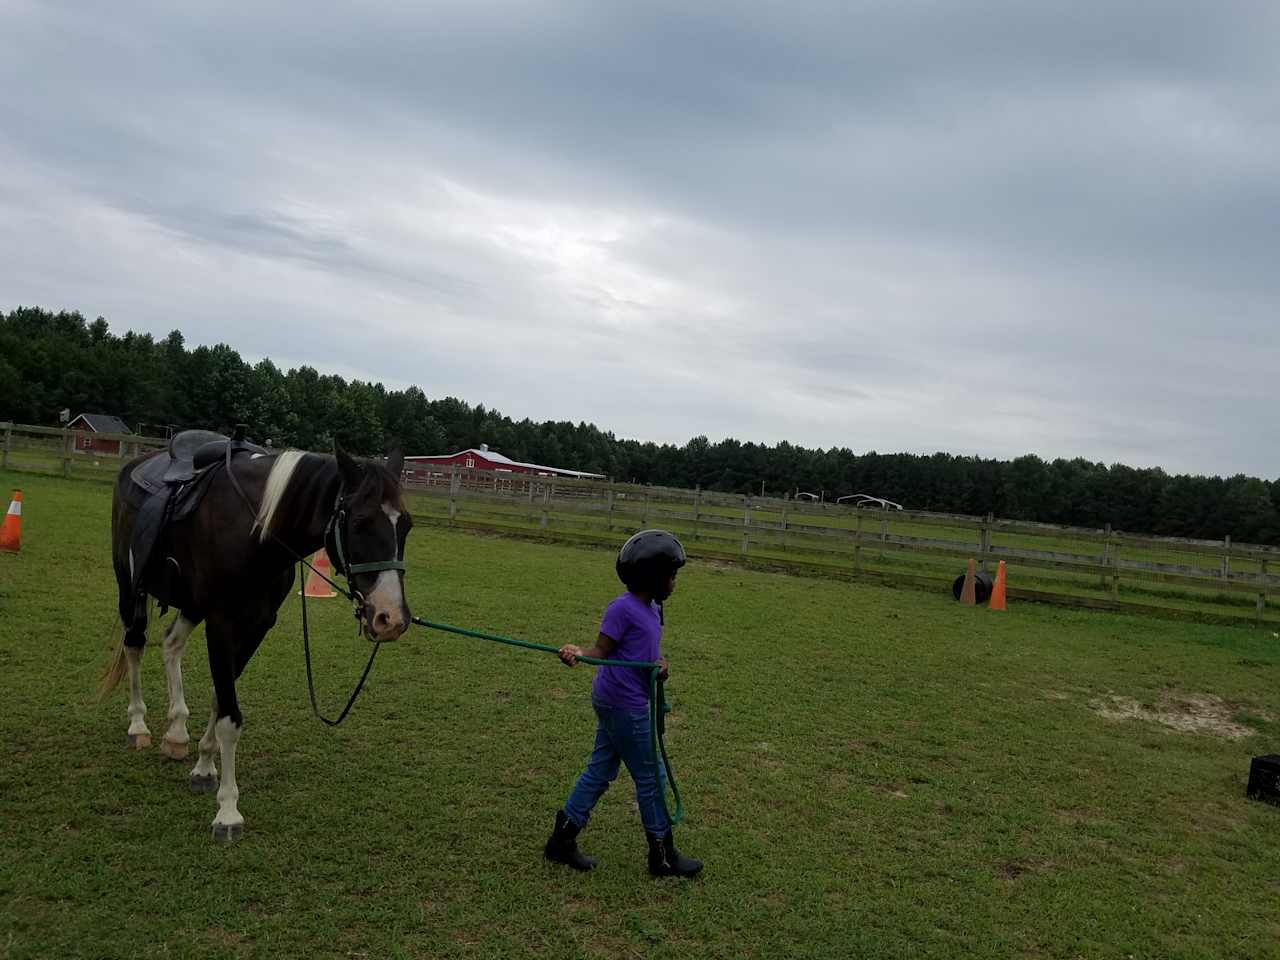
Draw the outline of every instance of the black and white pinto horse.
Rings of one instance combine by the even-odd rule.
[[[384,463],[357,461],[338,449],[335,456],[296,452],[238,457],[212,477],[198,507],[189,516],[165,526],[140,579],[141,590],[178,612],[161,638],[169,696],[168,725],[160,749],[178,761],[188,756],[189,739],[181,670],[186,641],[198,624],[205,622],[214,701],[189,782],[195,792],[216,792],[218,807],[212,826],[215,839],[234,840],[242,834],[245,822],[238,808],[235,756],[243,722],[235,683],[276,619],[279,608],[292,589],[295,563],[325,545],[338,572],[347,574],[366,637],[373,643],[397,639],[410,624],[403,588],[404,545],[412,524],[400,490],[403,456],[397,451]],[[129,690],[127,745],[139,750],[150,745],[139,665],[146,640],[146,611],[133,584],[132,532],[137,515],[127,494],[132,472],[148,457],[141,457],[124,467],[113,494],[113,564],[120,589],[120,614],[126,628],[101,685],[104,696],[128,674]],[[219,782],[214,749],[220,752],[222,776]]]

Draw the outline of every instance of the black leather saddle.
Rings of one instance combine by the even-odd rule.
[[[204,430],[183,431],[171,437],[168,449],[155,454],[140,462],[133,470],[127,498],[137,512],[130,546],[135,618],[146,601],[142,585],[157,543],[168,526],[191,515],[199,505],[208,489],[211,480],[229,460],[242,455],[267,455],[267,450],[244,439],[243,430],[239,427],[235,438]],[[133,631],[126,630],[126,643],[130,640]]]
[[[168,449],[144,461],[135,468],[132,475],[133,484],[146,496],[169,495],[191,485],[197,478],[202,479],[215,468],[225,463],[229,445],[232,457],[242,453],[266,455],[266,450],[243,439],[235,440],[216,432],[203,430],[188,430],[175,434],[170,440]]]

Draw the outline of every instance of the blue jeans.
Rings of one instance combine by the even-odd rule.
[[[565,814],[580,827],[586,826],[595,805],[618,774],[620,762],[625,764],[635,784],[636,798],[644,828],[651,833],[663,835],[670,826],[661,802],[665,785],[664,771],[653,755],[648,710],[637,711],[611,706],[593,698],[593,707],[599,720],[594,748],[585,770],[579,778],[564,806]]]

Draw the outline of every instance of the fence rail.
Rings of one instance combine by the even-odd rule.
[[[418,515],[466,528],[535,533],[548,537],[616,543],[621,536],[644,526],[663,525],[682,537],[692,556],[753,562],[850,577],[891,578],[899,581],[948,587],[970,556],[986,571],[1003,559],[1010,576],[1010,595],[1092,608],[1153,612],[1227,622],[1280,622],[1280,547],[1171,537],[962,515],[889,510],[596,481],[526,476],[498,471],[458,471],[437,475],[430,483],[406,483]]]
[[[647,526],[664,526],[681,536],[692,556],[759,564],[830,576],[875,579],[939,588],[949,586],[970,556],[986,571],[1003,559],[1010,575],[1009,596],[1087,607],[1171,615],[1226,622],[1280,623],[1280,546],[1170,537],[983,517],[851,506],[496,471],[454,470],[406,483],[416,516],[465,528],[522,533],[578,541],[616,544],[622,535]],[[3,441],[1,467],[109,479],[134,454],[166,446],[165,438],[95,433],[0,422]],[[85,439],[118,444],[116,454],[85,448]]]
[[[122,464],[141,453],[165,447],[168,439],[125,434],[97,433],[87,430],[72,430],[6,422],[0,422],[0,468],[46,472],[60,472],[64,477],[79,476],[113,476]]]

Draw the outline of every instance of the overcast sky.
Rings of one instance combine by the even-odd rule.
[[[31,304],[106,316],[115,332],[183,330],[189,345],[227,341],[243,355],[481,402],[516,418],[588,420],[623,437],[682,443],[694,435],[864,450],[1062,456],[1194,472],[1280,476],[1280,4],[1215,2],[853,2],[610,4],[600,0],[461,4],[119,4],[0,0],[0,310]]]

